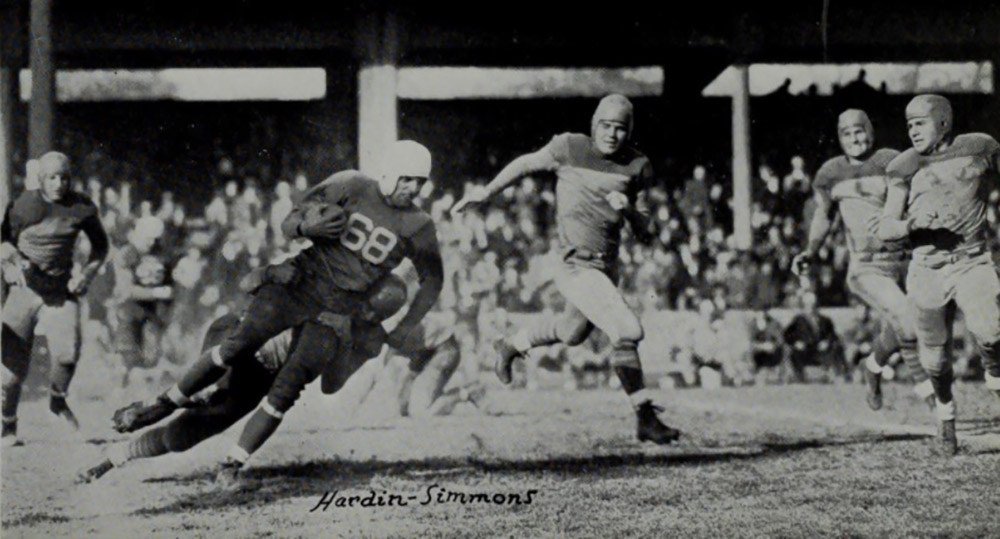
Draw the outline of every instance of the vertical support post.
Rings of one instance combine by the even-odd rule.
[[[366,15],[359,38],[363,59],[358,75],[358,153],[359,170],[368,174],[375,174],[378,166],[377,160],[381,150],[398,138],[397,83],[397,65],[399,57],[400,40],[398,20],[392,8],[382,5]]]
[[[31,74],[31,97],[29,105],[29,131],[28,158],[35,159],[53,149],[54,133],[55,87],[55,71],[52,41],[52,0],[30,0],[30,25],[29,59]]]
[[[738,249],[750,249],[753,241],[751,219],[751,166],[750,108],[749,68],[746,64],[735,66],[737,74],[736,90],[732,98],[732,141],[733,151],[732,164],[734,232]]]

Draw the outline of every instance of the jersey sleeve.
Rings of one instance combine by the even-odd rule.
[[[633,188],[634,193],[633,197],[636,210],[642,217],[647,218],[652,214],[648,200],[648,191],[652,185],[654,177],[653,169],[651,164],[647,158],[641,168]]]
[[[918,165],[916,152],[912,149],[904,152],[889,162],[886,168],[886,172],[887,182],[890,187],[901,185],[905,186],[916,172]]]
[[[421,282],[429,278],[443,280],[443,264],[435,226],[433,221],[429,220],[412,236],[410,258]]]
[[[550,141],[543,149],[560,165],[568,163],[570,150],[570,139],[571,135],[568,133],[563,133],[553,137]]]
[[[816,173],[812,186],[815,192],[829,196],[832,189],[835,175],[836,162],[832,159],[825,162]]]

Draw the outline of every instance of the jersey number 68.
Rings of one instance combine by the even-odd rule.
[[[358,252],[367,261],[376,265],[384,262],[398,241],[397,236],[385,228],[374,224],[372,220],[365,215],[355,212],[350,215],[346,229],[340,240],[342,245],[353,252]]]

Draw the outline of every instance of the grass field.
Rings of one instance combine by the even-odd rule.
[[[90,485],[72,486],[73,472],[98,458],[114,434],[104,425],[117,402],[87,401],[76,403],[91,442],[73,441],[48,420],[44,403],[25,404],[20,426],[26,445],[3,452],[2,528],[3,537],[384,537],[1000,537],[1000,403],[979,384],[958,385],[961,451],[955,458],[937,457],[932,450],[933,417],[903,384],[889,385],[886,409],[876,414],[866,409],[859,385],[802,385],[660,392],[665,418],[685,431],[684,443],[664,448],[636,443],[628,401],[618,392],[516,392],[497,390],[489,395],[488,416],[464,404],[453,416],[426,421],[404,419],[376,422],[338,418],[314,393],[307,394],[272,440],[253,458],[244,492],[219,491],[211,483],[211,468],[237,436],[234,430],[185,454],[133,463]],[[353,495],[356,506],[314,509],[326,493],[347,503]],[[386,502],[393,495],[394,506],[358,507],[372,490]],[[522,503],[509,504],[515,493]]]

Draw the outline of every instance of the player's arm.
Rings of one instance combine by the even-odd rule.
[[[648,200],[648,188],[652,181],[653,173],[651,165],[647,162],[643,168],[639,178],[638,188],[628,197],[630,204],[620,209],[622,215],[628,222],[633,234],[639,242],[645,245],[650,244],[655,236],[650,230],[651,218],[651,210]]]
[[[16,239],[11,222],[13,203],[7,206],[4,216],[3,221],[0,225],[0,257],[0,264],[5,282],[21,286],[25,286],[25,280],[24,271],[27,261],[19,251],[16,246]]]
[[[559,163],[548,146],[537,151],[523,155],[515,159],[501,170],[493,180],[483,189],[478,189],[468,194],[453,207],[452,212],[459,213],[471,206],[478,206],[488,201],[511,185],[529,175],[541,172],[554,171],[559,167]]]
[[[330,214],[325,217],[318,212],[306,212],[310,206],[323,202],[340,205],[345,201],[349,190],[349,180],[354,176],[349,172],[341,172],[334,175],[317,185],[307,190],[302,199],[296,204],[282,223],[281,228],[285,237],[290,240],[299,238],[326,239],[334,239],[340,236],[346,223],[346,213],[336,213]]]
[[[421,228],[413,238],[413,252],[410,257],[419,277],[419,288],[406,313],[392,332],[389,337],[388,343],[398,350],[408,334],[425,316],[431,309],[437,300],[443,287],[444,276],[443,265],[434,225],[429,221],[428,224]]]
[[[88,238],[91,245],[91,250],[88,260],[77,279],[69,284],[70,292],[77,295],[85,293],[88,287],[108,257],[110,244],[109,239],[96,210],[82,222],[81,229]]]
[[[115,281],[115,297],[121,300],[128,300],[147,301],[167,299],[172,297],[172,286],[143,286],[136,283],[134,270],[123,255],[114,257],[113,262]]]

